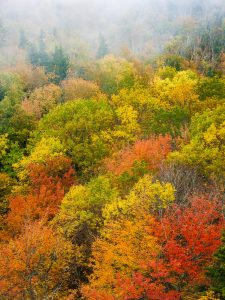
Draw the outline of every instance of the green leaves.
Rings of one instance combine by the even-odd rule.
[[[58,216],[55,219],[56,224],[58,224],[60,228],[66,235],[79,243],[83,243],[85,246],[85,241],[89,244],[92,239],[102,225],[103,221],[102,216],[102,210],[106,204],[111,202],[117,198],[118,194],[117,190],[111,186],[110,180],[107,177],[101,176],[99,178],[93,179],[86,185],[80,185],[72,187],[68,193],[63,200],[61,206]]]
[[[225,121],[224,123],[225,115],[225,109],[223,104],[212,110],[207,110],[201,114],[197,114],[192,118],[191,129],[191,139],[189,144],[183,146],[179,152],[175,152],[170,155],[171,159],[184,163],[192,165],[198,165],[203,173],[210,178],[219,182],[223,183],[225,179],[224,161],[225,153]]]
[[[223,244],[221,246],[217,251],[214,256],[214,262],[210,268],[208,268],[208,270],[207,274],[212,281],[212,288],[222,296],[222,299],[224,299],[225,295],[225,280],[224,282],[225,274],[225,233],[223,233],[223,237],[222,240]]]

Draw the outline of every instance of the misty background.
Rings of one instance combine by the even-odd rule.
[[[25,51],[20,46],[21,35],[26,42],[27,46],[37,46],[41,35],[49,52],[57,45],[62,46],[72,60],[86,60],[96,57],[100,41],[103,38],[109,53],[120,54],[122,50],[128,48],[133,53],[141,58],[148,59],[168,49],[183,55],[182,50],[183,46],[187,47],[195,47],[203,33],[213,36],[218,35],[217,40],[224,43],[225,21],[225,0],[122,0],[19,0],[0,0],[0,65],[3,66],[15,64],[27,60]]]

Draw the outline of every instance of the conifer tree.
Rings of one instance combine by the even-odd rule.
[[[25,49],[27,45],[27,41],[26,36],[24,30],[21,29],[20,31],[19,46],[21,49]]]
[[[49,60],[48,69],[47,67],[48,72],[56,74],[53,80],[53,82],[57,84],[64,79],[65,79],[68,73],[69,68],[70,64],[69,57],[67,56],[62,48],[63,47],[56,47],[51,59]]]
[[[101,58],[105,56],[109,53],[107,44],[105,39],[103,35],[101,33],[99,36],[99,46],[97,54],[97,58]]]

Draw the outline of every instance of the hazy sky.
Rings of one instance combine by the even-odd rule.
[[[45,32],[48,39],[48,43],[52,43],[52,32],[57,29],[59,41],[69,48],[79,47],[79,39],[95,50],[98,44],[98,38],[100,33],[104,35],[111,50],[119,49],[122,45],[126,45],[135,52],[141,52],[144,48],[148,47],[159,50],[178,32],[186,18],[190,23],[190,18],[196,18],[197,22],[205,21],[209,16],[214,14],[217,6],[221,6],[215,13],[225,13],[225,0],[0,0],[0,20],[8,31],[7,36],[8,40],[13,44],[18,44],[19,34],[20,30],[23,29],[30,42],[36,42],[41,30]]]

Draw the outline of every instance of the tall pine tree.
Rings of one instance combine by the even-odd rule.
[[[27,41],[26,36],[24,30],[21,29],[20,31],[19,46],[21,49],[25,49],[27,45]]]
[[[107,44],[105,39],[101,33],[99,36],[99,46],[97,54],[97,58],[101,58],[105,56],[109,53]]]
[[[47,52],[46,52],[45,35],[43,29],[40,33],[39,40],[39,65],[47,67],[49,62],[49,58]]]
[[[52,56],[49,61],[49,63],[47,69],[48,72],[56,74],[52,81],[57,84],[61,81],[66,78],[68,73],[70,64],[69,57],[67,56],[62,48],[63,47],[56,47],[54,52]]]

